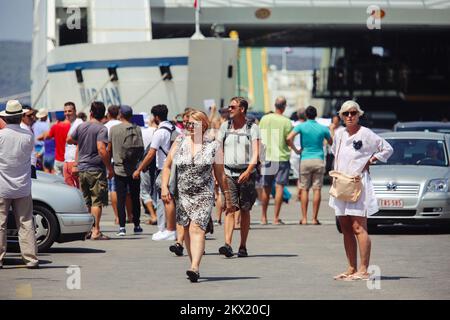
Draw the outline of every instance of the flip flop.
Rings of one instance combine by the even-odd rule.
[[[307,221],[306,223],[304,223],[300,221],[299,224],[302,225],[307,225]]]
[[[318,219],[316,223],[312,223],[312,225],[321,225],[320,221],[319,222]]]
[[[334,280],[344,280],[351,276],[353,274],[349,274],[345,272],[342,273],[333,277]]]
[[[370,279],[370,275],[369,273],[363,274],[355,274],[357,273],[353,274],[344,279],[344,281],[368,281]]]
[[[102,233],[101,233],[96,237],[95,238],[91,236],[91,240],[110,240],[110,238]]]
[[[280,219],[279,220],[277,223],[272,223],[275,225],[285,225],[285,222]]]

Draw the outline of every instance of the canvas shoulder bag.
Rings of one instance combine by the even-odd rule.
[[[335,170],[330,171],[329,174],[332,178],[332,185],[329,192],[331,196],[343,201],[352,202],[357,202],[361,195],[362,190],[362,186],[361,175],[357,175],[351,176],[338,171],[337,165],[338,163],[338,157],[342,140],[340,139],[338,150],[336,154],[335,165],[336,163]]]

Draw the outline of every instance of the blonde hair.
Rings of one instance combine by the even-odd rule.
[[[192,111],[189,113],[189,117],[192,117],[194,120],[203,122],[202,123],[202,132],[205,132],[209,127],[209,121],[208,117],[204,112],[195,110],[196,111]]]
[[[350,110],[355,108],[360,116],[361,116],[365,113],[364,112],[360,107],[358,103],[352,100],[346,100],[342,105],[338,113],[339,113],[339,115],[342,119],[342,113]]]

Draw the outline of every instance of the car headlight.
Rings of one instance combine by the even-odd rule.
[[[426,191],[429,192],[448,192],[448,179],[432,179],[434,180],[430,180],[427,186]]]

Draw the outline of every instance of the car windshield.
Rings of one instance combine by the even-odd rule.
[[[416,131],[435,132],[446,133],[450,133],[450,126],[441,126],[443,127],[438,126],[434,126],[424,127],[417,126],[415,127],[399,127],[395,130],[398,131]]]
[[[391,145],[394,151],[392,155],[385,164],[378,161],[378,165],[407,165],[430,166],[448,166],[448,159],[446,152],[445,144],[443,140],[415,139],[386,139]]]

